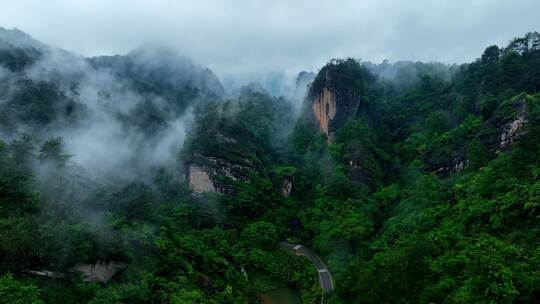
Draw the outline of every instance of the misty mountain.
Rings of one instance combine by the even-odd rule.
[[[1,29],[0,34],[0,117],[0,134],[7,140],[14,138],[20,132],[29,132],[39,141],[52,136],[62,136],[70,153],[74,153],[77,163],[93,171],[115,171],[113,167],[129,165],[130,170],[145,171],[151,166],[175,159],[173,148],[182,145],[188,109],[195,104],[223,99],[224,89],[215,75],[209,70],[165,47],[148,46],[137,49],[125,55],[107,56],[87,58],[43,44],[21,31]]]
[[[387,59],[378,64],[370,62],[364,62],[362,63],[368,70],[381,79],[393,84],[398,88],[402,88],[420,83],[422,77],[428,76],[441,79],[446,82],[450,81],[451,77],[457,70],[457,65],[449,65],[437,62],[432,62],[428,63],[407,61],[399,61],[391,63]]]
[[[534,31],[511,41],[506,47],[488,46],[476,60],[459,66],[403,61],[375,64],[350,58],[331,59],[315,73],[303,71],[294,78],[282,73],[236,76],[223,86],[213,72],[165,47],[148,45],[123,55],[88,58],[40,43],[21,31],[0,29],[0,303],[85,303],[276,304],[281,296],[307,304],[426,303],[540,303],[540,47],[540,34]]]
[[[294,77],[282,72],[263,72],[261,73],[249,73],[238,75],[235,74],[222,76],[222,81],[227,92],[234,97],[238,97],[243,86],[249,86],[255,83],[266,91],[270,96],[279,97],[291,98],[294,90]]]
[[[28,65],[32,63],[40,57],[43,52],[48,50],[48,47],[34,39],[25,33],[17,29],[10,30],[0,27],[0,57],[2,61],[3,68],[14,72],[23,70]]]
[[[310,72],[303,71],[298,74],[296,80],[296,84],[294,92],[292,98],[295,108],[297,111],[301,109],[310,87],[316,76],[314,73]]]
[[[165,99],[170,104],[174,106],[179,110],[184,110],[193,100],[202,98],[219,99],[224,97],[225,91],[219,80],[208,68],[204,68],[194,63],[191,59],[181,56],[173,50],[165,47],[149,45],[137,49],[125,55],[92,57],[88,59],[91,66],[97,69],[105,69],[120,79],[127,80],[136,91],[145,94],[153,94]]]
[[[237,98],[241,96],[243,92],[248,91],[256,92],[260,93],[269,94],[269,93],[260,83],[256,82],[250,82],[248,83],[243,85],[237,88],[232,89],[229,94],[230,97]]]
[[[0,29],[0,62],[7,71],[3,72],[27,72],[16,76],[20,79],[33,77],[35,81],[40,76],[49,82],[54,81],[65,86],[67,90],[73,89],[86,79],[101,74],[97,77],[113,77],[124,86],[124,90],[129,90],[147,98],[161,98],[166,105],[180,114],[196,100],[205,99],[221,99],[224,95],[224,90],[220,82],[210,69],[201,67],[188,58],[180,56],[174,50],[158,46],[144,46],[125,55],[95,57],[86,59],[80,56],[58,49],[50,47],[34,39],[21,31]],[[100,88],[102,97],[111,94],[106,90],[113,90],[109,84],[109,88]]]

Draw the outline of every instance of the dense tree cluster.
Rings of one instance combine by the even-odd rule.
[[[387,70],[351,59],[330,61],[318,74],[311,88],[311,98],[326,88],[356,90],[367,108],[339,129],[330,145],[311,120],[295,117],[288,101],[245,89],[237,98],[224,101],[200,99],[193,111],[187,138],[174,167],[156,166],[145,175],[120,179],[90,176],[74,162],[61,136],[45,136],[49,127],[60,119],[75,124],[84,119],[86,110],[77,101],[77,86],[68,85],[74,94],[63,94],[62,81],[38,82],[27,80],[0,96],[1,132],[10,133],[22,122],[35,127],[0,142],[0,303],[258,303],[268,299],[266,292],[286,287],[300,293],[304,303],[317,303],[321,298],[316,271],[307,259],[279,250],[278,243],[285,240],[305,244],[319,253],[333,274],[336,291],[324,299],[328,303],[531,303],[540,302],[540,49],[538,32],[514,40],[505,48],[491,46],[473,63],[445,69],[435,64],[411,64],[392,77],[377,77],[369,71]],[[100,261],[123,261],[129,266],[106,284],[84,283],[79,275],[59,280],[31,275],[29,271],[42,269],[64,273],[76,263]],[[126,129],[139,129],[142,137],[151,140],[170,120],[167,110],[185,111],[187,104],[163,109],[149,99],[132,108],[131,115],[117,117]],[[229,191],[193,195],[183,174],[190,163],[213,169],[215,182],[223,183]],[[151,73],[132,80],[142,93],[166,89],[168,100],[193,99],[186,89],[176,95],[166,83],[150,83]],[[93,66],[119,64],[117,73],[125,75],[135,72],[129,61],[115,63],[114,58],[94,59]],[[249,169],[242,179],[220,171],[220,163]],[[13,54],[0,55],[0,62],[13,71],[24,67]],[[292,183],[291,193],[283,194],[284,180]],[[370,178],[356,174],[367,171]]]

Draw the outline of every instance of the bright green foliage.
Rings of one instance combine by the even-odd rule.
[[[13,278],[13,274],[8,273],[0,277],[0,303],[5,304],[40,304],[45,303],[40,298],[40,291],[38,287],[32,284],[22,283]]]
[[[329,303],[536,303],[540,301],[540,51],[538,33],[530,33],[504,48],[490,46],[476,62],[438,72],[441,66],[417,63],[414,70],[402,70],[394,80],[376,80],[361,63],[354,60],[334,60],[322,68],[310,90],[312,96],[325,88],[342,88],[359,93],[363,110],[336,133],[331,145],[310,119],[293,117],[290,105],[285,100],[246,90],[236,99],[219,102],[200,102],[195,109],[186,144],[179,153],[182,164],[174,164],[179,169],[157,168],[143,177],[93,180],[71,162],[62,138],[44,139],[21,133],[0,144],[0,288],[0,303],[258,303],[260,293],[287,287],[300,292],[305,303],[318,303],[321,298],[317,273],[307,259],[279,249],[278,242],[286,240],[307,245],[317,252],[332,272],[336,291],[324,298]],[[0,127],[7,133],[22,119],[38,127],[60,119],[75,119],[84,112],[66,95],[61,94],[55,82],[23,82],[9,97],[10,108],[0,107],[0,117],[15,117],[17,121],[1,120]],[[27,270],[48,269],[64,272],[76,263],[118,259],[129,264],[106,285],[78,281],[29,278]],[[121,118],[127,127],[157,133],[168,115],[149,100]],[[207,168],[223,193],[191,194],[179,168],[192,164]],[[168,98],[193,98],[198,94],[185,87],[174,97],[174,88],[160,87],[144,79],[134,79],[142,91],[166,89]],[[24,67],[24,59],[5,54],[12,71]],[[284,181],[293,183],[290,195],[282,193]],[[171,110],[182,112],[187,104],[183,103]],[[92,63],[109,65],[107,58]]]

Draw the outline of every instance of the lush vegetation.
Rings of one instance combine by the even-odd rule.
[[[20,124],[40,127],[32,130],[40,134],[18,133],[0,143],[0,303],[259,303],[260,293],[286,287],[299,291],[305,303],[316,303],[321,298],[316,271],[307,259],[279,250],[278,242],[284,240],[305,244],[319,253],[334,276],[336,291],[324,299],[329,303],[534,303],[540,301],[540,35],[532,32],[502,48],[491,45],[477,61],[441,72],[441,66],[417,64],[414,76],[403,82],[399,77],[379,79],[360,63],[353,60],[334,60],[320,70],[310,93],[314,96],[324,90],[356,90],[363,99],[358,117],[342,126],[330,145],[311,120],[294,117],[291,105],[285,100],[246,90],[237,99],[224,101],[202,100],[193,111],[193,119],[184,145],[172,170],[170,164],[155,167],[144,176],[133,175],[120,180],[103,176],[96,180],[74,163],[62,137],[43,138],[46,131],[60,116],[68,128],[85,117],[85,111],[73,95],[63,94],[55,82],[28,82],[17,86],[0,106],[1,127],[4,133],[15,132]],[[107,284],[83,283],[81,279],[61,280],[30,275],[29,270],[65,271],[77,262],[122,261],[129,265]],[[144,103],[133,109],[136,114],[120,118],[128,128],[141,128],[143,136],[153,137],[169,121],[166,113]],[[207,168],[223,193],[191,194],[182,171],[191,163]],[[11,53],[5,59],[14,71],[22,67]],[[282,193],[284,180],[293,181],[290,195]],[[149,84],[151,92],[161,86]]]

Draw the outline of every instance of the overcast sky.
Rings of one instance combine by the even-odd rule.
[[[470,61],[478,57],[486,46],[494,44],[505,45],[511,38],[529,31],[540,31],[540,0],[373,0],[369,1],[311,0],[250,0],[196,0],[190,1],[136,0],[1,0],[0,5],[0,26],[8,28],[17,27],[43,42],[88,56],[94,55],[124,53],[146,42],[166,42],[202,64],[208,66],[220,75],[262,71],[282,71],[293,73],[303,70],[316,70],[331,57],[351,57],[378,62],[386,58],[392,61],[399,60],[441,61],[449,63]]]

